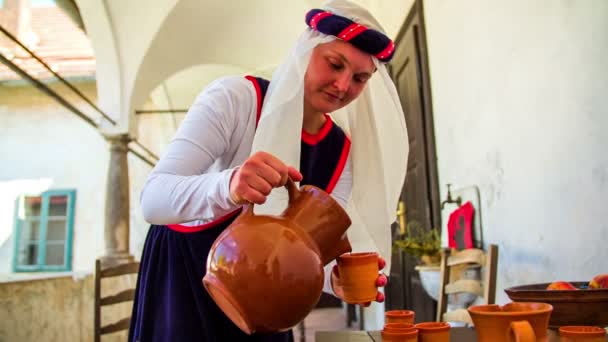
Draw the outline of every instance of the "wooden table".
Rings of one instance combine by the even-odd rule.
[[[378,342],[382,341],[381,335],[379,331],[348,331],[317,331],[315,338],[315,342],[368,342],[373,341]],[[463,342],[476,341],[476,337],[475,330],[471,328],[452,328],[450,331],[450,342]]]
[[[381,336],[379,331],[318,331],[316,334],[316,341],[319,342],[378,342],[382,341]],[[475,330],[472,328],[460,327],[450,328],[450,342],[476,342],[477,340]],[[553,330],[548,330],[548,336],[549,338],[547,342],[559,342],[559,336],[557,332]]]

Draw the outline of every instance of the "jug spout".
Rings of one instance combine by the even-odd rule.
[[[289,217],[305,231],[307,232],[316,243],[319,249],[324,266],[339,256],[352,250],[346,234],[347,229],[351,226],[351,221],[348,215],[338,202],[325,192],[317,187],[306,185],[300,188],[299,193],[297,197],[284,212],[284,216]]]

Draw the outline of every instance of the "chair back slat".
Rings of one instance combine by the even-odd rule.
[[[135,293],[135,289],[130,289],[119,292],[115,295],[104,297],[100,299],[100,305],[102,306],[116,304],[124,302],[132,301],[134,299]]]
[[[115,265],[103,266],[99,258],[95,264],[95,277],[94,282],[95,286],[94,293],[94,342],[101,342],[101,336],[104,335],[129,329],[130,321],[130,317],[125,317],[112,323],[101,325],[101,315],[102,307],[132,301],[135,297],[135,286],[123,290],[115,294],[107,296],[102,296],[102,279],[137,274],[139,270],[139,262],[133,262],[123,263]]]
[[[100,334],[103,335],[112,333],[128,329],[130,324],[130,317],[126,317],[128,318],[124,318],[117,322],[103,326],[101,329]]]
[[[111,267],[101,269],[101,278],[115,277],[118,276],[132,274],[136,274],[139,269],[139,262],[132,262],[130,263],[126,263]]]
[[[483,296],[484,294],[480,280],[466,279],[460,279],[452,283],[446,284],[444,291],[446,294],[465,293],[471,293],[475,294],[479,296]]]
[[[447,312],[448,294],[469,293],[482,297],[485,304],[495,304],[496,280],[498,253],[498,246],[493,244],[488,246],[487,251],[472,248],[459,251],[447,249],[443,250],[440,267],[440,275],[439,294],[436,321],[460,322],[471,323],[469,315],[466,309],[460,309]],[[471,269],[471,267],[481,267],[483,276],[480,280],[462,278],[467,269]]]

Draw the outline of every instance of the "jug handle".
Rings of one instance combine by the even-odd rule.
[[[300,195],[300,191],[293,180],[292,179],[288,177],[285,187],[287,189],[288,193],[288,205],[291,205]],[[252,216],[254,215],[253,208],[254,204],[252,203],[248,203],[244,205],[244,207],[243,214]]]
[[[509,341],[514,342],[536,342],[536,337],[534,331],[532,327],[528,321],[516,321],[511,323],[509,331]]]

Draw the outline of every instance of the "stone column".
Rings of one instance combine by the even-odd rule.
[[[133,257],[129,252],[130,214],[128,161],[127,160],[128,144],[131,139],[128,134],[108,134],[104,135],[105,139],[110,143],[110,159],[108,169],[106,191],[105,220],[104,236],[105,242],[105,251],[101,262],[108,265],[131,261]]]

